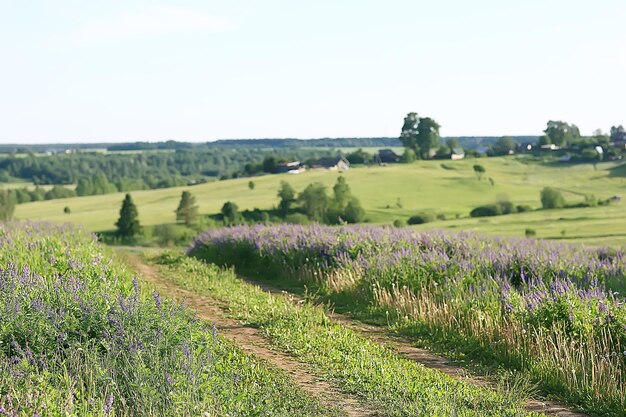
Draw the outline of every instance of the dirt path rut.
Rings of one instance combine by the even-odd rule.
[[[195,310],[200,318],[215,325],[220,335],[232,341],[242,349],[255,355],[267,361],[273,366],[286,372],[299,387],[319,399],[321,403],[330,407],[337,407],[343,410],[349,416],[378,416],[383,415],[363,404],[356,398],[340,391],[308,370],[306,366],[286,354],[272,349],[269,341],[261,335],[257,329],[243,325],[225,316],[227,306],[223,302],[182,289],[162,277],[154,267],[146,264],[136,255],[127,255],[126,259],[145,280],[150,282],[165,295],[183,302],[188,306]]]
[[[350,318],[344,315],[330,312],[329,317],[333,320],[380,344],[387,346],[403,357],[421,364],[429,368],[435,369],[453,377],[478,386],[489,386],[494,384],[485,379],[475,376],[469,376],[465,368],[455,365],[445,358],[432,353],[428,350],[412,346],[409,341],[404,338],[393,335],[385,328],[381,326],[370,325]],[[562,417],[588,417],[588,415],[573,410],[565,405],[552,401],[544,401],[529,399],[524,403],[524,408],[529,411],[541,412],[549,416]],[[240,275],[241,279],[247,282],[275,295],[281,295],[296,303],[300,303],[304,300],[295,294],[276,288],[264,283],[260,283]]]

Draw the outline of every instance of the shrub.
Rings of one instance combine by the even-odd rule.
[[[565,206],[565,201],[561,193],[557,189],[550,187],[545,187],[540,194],[540,198],[542,205],[543,209],[548,209],[561,208]]]
[[[470,214],[471,217],[484,217],[501,215],[502,213],[500,206],[495,204],[488,205],[480,206],[471,211]]]
[[[504,214],[510,214],[515,213],[518,211],[516,206],[512,203],[509,201],[502,201],[496,204],[499,206],[501,213]]]
[[[423,212],[416,215],[410,217],[407,222],[410,225],[421,224],[431,222],[435,220],[436,216],[434,213],[430,212]]]
[[[535,229],[527,228],[525,230],[525,236],[528,237],[536,236],[536,234],[537,234]]]
[[[348,223],[359,223],[365,221],[365,212],[360,204],[359,200],[353,197],[348,203],[344,211],[343,215],[343,219]]]
[[[527,205],[518,205],[516,208],[519,213],[531,211],[533,210],[531,206]]]
[[[63,211],[65,214],[69,214],[71,213],[71,209],[67,206],[65,206],[63,210]]]
[[[406,226],[406,221],[405,221],[402,219],[397,219],[393,221],[393,226],[396,227],[402,227]]]

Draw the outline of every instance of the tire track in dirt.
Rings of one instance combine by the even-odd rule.
[[[390,348],[402,357],[420,363],[426,367],[438,370],[450,376],[478,386],[493,387],[493,383],[484,378],[468,375],[468,370],[452,363],[447,359],[428,350],[411,345],[410,341],[400,336],[394,335],[381,326],[372,325],[350,318],[345,315],[328,311],[327,313],[330,319],[361,334],[371,340]],[[588,417],[588,415],[573,410],[567,406],[557,402],[548,400],[542,401],[535,399],[527,399],[523,406],[525,410],[544,413],[548,416],[563,417]],[[285,297],[295,304],[303,303],[304,299],[296,294],[277,288],[265,283],[261,283],[239,274],[237,275],[246,282],[274,295]]]
[[[366,416],[374,417],[383,415],[364,404],[354,397],[342,392],[307,369],[305,365],[295,360],[291,356],[273,349],[270,342],[260,334],[258,329],[240,324],[236,321],[225,316],[228,307],[226,303],[181,288],[161,276],[157,269],[143,262],[141,258],[136,255],[124,255],[128,262],[142,278],[151,283],[166,296],[185,302],[185,305],[195,310],[199,318],[214,324],[218,330],[218,334],[230,340],[243,350],[263,359],[270,363],[273,367],[283,370],[302,389],[316,398],[324,405],[342,409],[347,416],[354,417]]]

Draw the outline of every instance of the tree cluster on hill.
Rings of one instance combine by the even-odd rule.
[[[277,208],[269,210],[256,209],[239,212],[238,206],[233,201],[227,201],[223,206],[219,214],[211,216],[214,220],[221,221],[226,225],[231,225],[245,223],[262,223],[273,222],[304,223],[315,222],[328,224],[357,223],[365,221],[365,212],[357,198],[353,195],[344,177],[340,176],[333,188],[332,196],[328,195],[326,187],[318,182],[310,184],[298,194],[288,182],[282,181],[277,194],[279,201]]]

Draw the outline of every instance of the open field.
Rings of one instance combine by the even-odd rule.
[[[320,171],[312,171],[297,175],[271,175],[222,181],[195,186],[131,192],[138,207],[141,223],[147,225],[174,222],[174,213],[182,190],[189,190],[196,196],[200,214],[217,213],[226,201],[235,201],[240,210],[258,208],[272,208],[278,201],[276,194],[281,181],[287,181],[299,192],[310,183],[318,181],[326,185],[330,191],[338,175],[344,175],[353,192],[360,200],[371,223],[390,224],[396,219],[405,219],[425,209],[444,214],[450,219],[418,226],[422,229],[441,228],[454,230],[467,229],[494,235],[523,235],[526,228],[535,229],[538,237],[554,238],[594,244],[626,245],[626,220],[624,200],[603,207],[536,211],[504,216],[476,219],[468,218],[469,212],[477,206],[494,202],[504,194],[515,204],[527,204],[535,208],[540,207],[539,193],[544,186],[553,186],[562,190],[568,202],[581,202],[586,194],[593,194],[600,199],[623,194],[626,189],[626,177],[615,175],[617,163],[601,163],[595,171],[592,165],[564,165],[556,167],[536,164],[512,157],[447,161],[423,161],[408,165],[399,164],[382,167],[358,167],[343,173]],[[17,206],[15,216],[20,219],[42,219],[58,222],[72,222],[82,224],[91,231],[111,230],[117,219],[123,193],[29,203]],[[484,178],[479,182],[471,167],[479,162],[487,169]],[[248,181],[255,181],[255,190],[248,189]],[[65,206],[71,207],[71,214],[62,213]],[[493,186],[487,178],[493,178]]]

